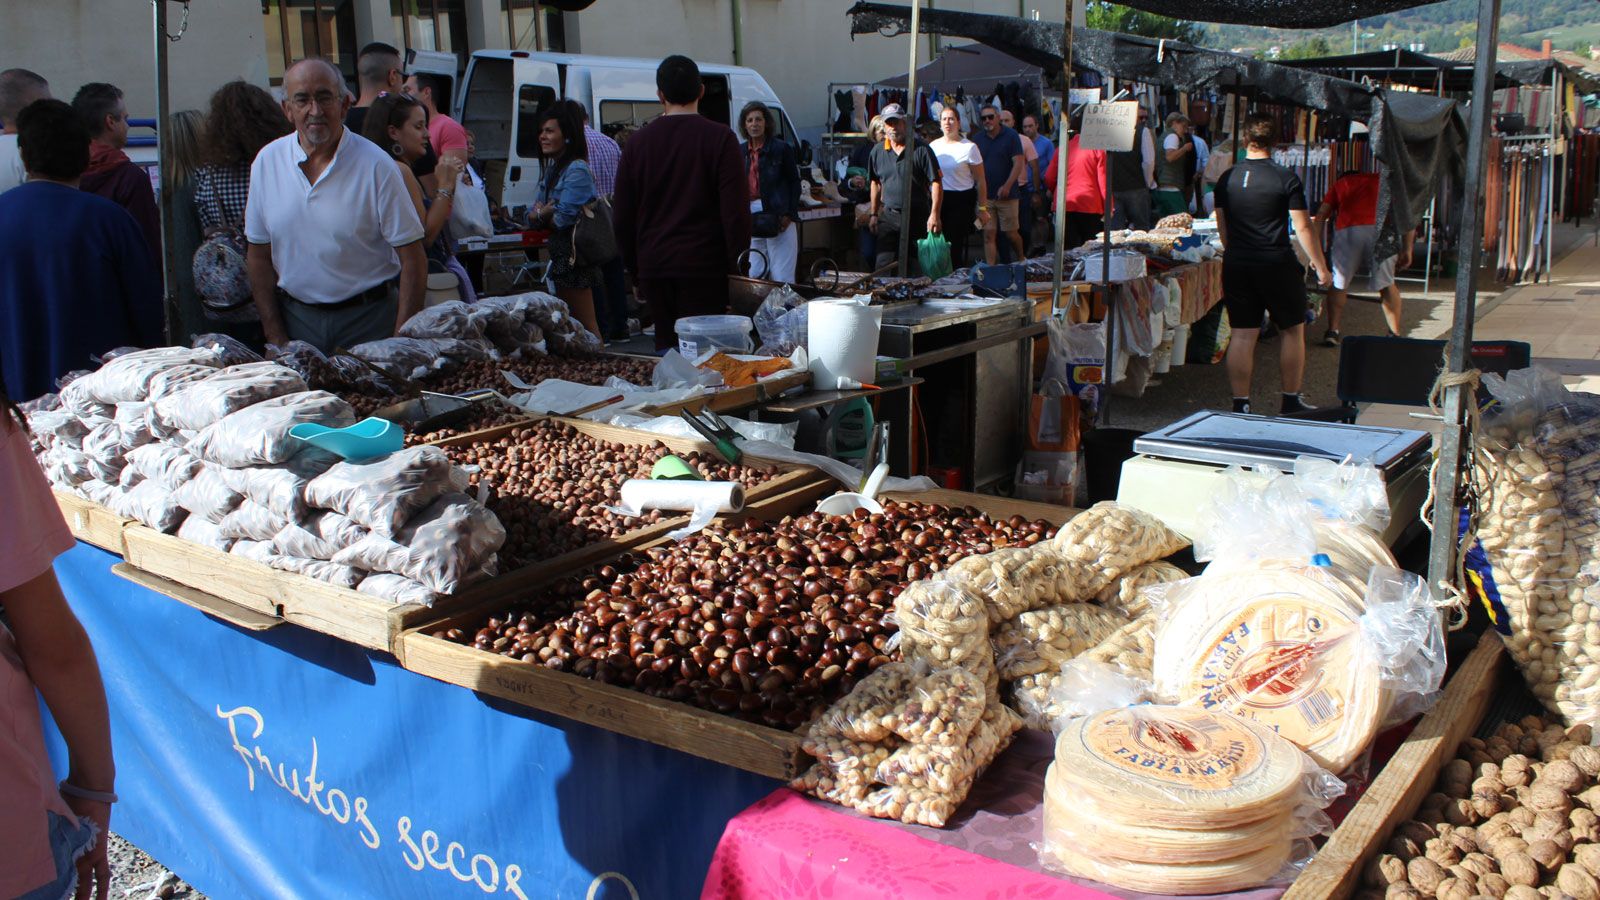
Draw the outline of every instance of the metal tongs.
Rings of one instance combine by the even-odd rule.
[[[739,436],[717,413],[708,409],[701,414],[704,418],[684,408],[679,413],[680,417],[708,442],[712,444],[717,454],[729,464],[738,464],[743,455],[734,442]]]

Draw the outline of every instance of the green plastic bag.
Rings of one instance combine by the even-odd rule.
[[[923,274],[930,278],[937,280],[953,272],[949,242],[940,234],[930,234],[917,242],[918,257]]]

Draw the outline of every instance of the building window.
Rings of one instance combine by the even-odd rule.
[[[510,36],[509,49],[518,50],[540,50],[536,45],[535,12],[536,6],[541,16],[543,51],[566,52],[563,15],[561,11],[546,4],[537,4],[532,0],[500,0],[506,18],[507,32]]]
[[[356,38],[352,0],[262,0],[264,27],[270,83],[274,85],[281,84],[283,73],[293,62],[310,57],[321,57],[335,64],[350,83],[355,81]]]
[[[396,31],[401,37],[403,50],[436,51],[455,53],[459,60],[459,67],[463,72],[469,51],[464,0],[391,0],[390,5]]]

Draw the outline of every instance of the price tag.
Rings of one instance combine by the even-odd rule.
[[[1086,149],[1120,152],[1132,151],[1137,128],[1138,104],[1135,100],[1109,103],[1096,103],[1084,107],[1083,123],[1080,135],[1080,146]]]

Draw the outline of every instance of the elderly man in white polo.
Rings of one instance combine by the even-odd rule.
[[[268,342],[282,344],[292,339],[304,340],[324,351],[391,336],[423,303],[427,266],[422,240],[425,232],[398,167],[386,151],[342,126],[350,101],[339,72],[324,60],[307,58],[285,71],[283,108],[296,130],[264,147],[252,164],[246,213],[247,265],[252,291]]]

